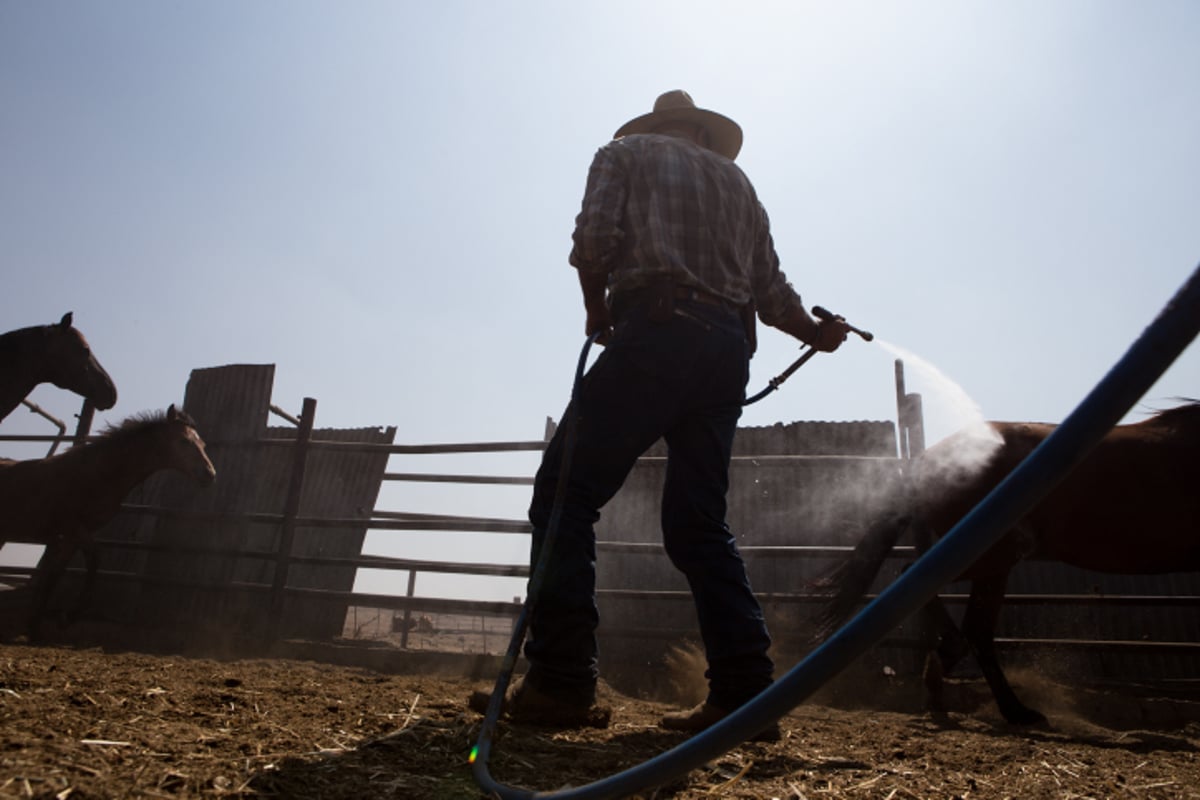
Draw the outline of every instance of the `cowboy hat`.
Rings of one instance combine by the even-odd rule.
[[[622,126],[614,133],[614,138],[637,133],[650,133],[659,125],[668,121],[683,120],[701,125],[709,132],[711,141],[710,148],[733,161],[740,150],[743,138],[742,130],[736,122],[718,113],[697,107],[689,94],[682,90],[673,90],[662,94],[655,101],[653,111],[635,118]]]

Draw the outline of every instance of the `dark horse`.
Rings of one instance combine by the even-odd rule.
[[[80,395],[90,401],[100,410],[112,408],[116,403],[117,391],[111,378],[92,353],[84,336],[72,326],[72,313],[67,312],[58,323],[19,329],[0,335],[0,420],[5,419],[37,385],[47,382]]]
[[[926,663],[926,684],[936,697],[943,676],[966,654],[963,640],[976,657],[1002,714],[1010,723],[1029,724],[1046,720],[1043,715],[1020,702],[1004,675],[995,653],[994,636],[1010,570],[1023,558],[1047,559],[1102,573],[1155,574],[1200,570],[1200,401],[1191,401],[1137,423],[1114,427],[1089,456],[960,577],[972,583],[960,633],[940,603],[930,604],[942,631],[941,644]],[[988,422],[989,438],[961,432],[937,444],[915,460],[901,500],[871,527],[848,561],[823,581],[832,596],[823,616],[823,634],[828,635],[855,609],[897,540],[907,531],[913,531],[919,551],[950,530],[1055,429],[1049,424]],[[973,448],[977,454],[982,443],[988,454],[972,468],[963,466],[962,455]]]
[[[172,406],[164,413],[136,416],[104,431],[96,440],[48,458],[19,461],[0,459],[0,542],[20,542],[46,545],[31,586],[32,601],[28,625],[29,638],[35,638],[52,590],[77,550],[83,551],[87,570],[86,583],[74,610],[81,609],[94,584],[97,565],[96,548],[91,534],[117,515],[121,502],[131,490],[160,470],[173,469],[188,475],[204,486],[213,483],[216,473],[191,417]]]

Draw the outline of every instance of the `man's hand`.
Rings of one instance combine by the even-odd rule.
[[[585,326],[585,332],[588,337],[597,332],[601,333],[597,340],[599,344],[606,345],[610,336],[613,323],[606,299],[607,274],[591,273],[580,270],[578,274],[587,316]]]
[[[601,305],[597,307],[588,307],[585,328],[585,333],[589,338],[593,333],[601,332],[596,342],[601,345],[606,345],[611,335],[613,324],[610,311],[606,305]]]
[[[815,336],[808,342],[814,349],[824,352],[832,352],[838,349],[842,343],[846,341],[850,329],[843,318],[839,316],[821,320],[816,326]]]
[[[798,305],[794,307],[790,315],[775,327],[811,346],[816,350],[824,352],[834,352],[846,339],[850,328],[842,317],[833,317],[819,322],[813,319],[803,307]]]

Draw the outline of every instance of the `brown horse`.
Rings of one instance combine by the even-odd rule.
[[[96,548],[91,534],[117,515],[121,502],[131,490],[160,470],[173,469],[188,475],[204,486],[213,483],[216,473],[191,417],[172,406],[164,413],[136,416],[104,431],[96,440],[48,458],[22,461],[0,460],[0,542],[20,542],[46,545],[30,588],[32,599],[28,628],[29,637],[35,639],[52,590],[77,550],[83,550],[87,571],[85,585],[74,610],[79,611],[93,588],[97,566]]]
[[[99,411],[111,408],[116,404],[117,391],[110,377],[92,353],[84,336],[72,326],[72,313],[67,312],[58,323],[19,329],[0,335],[0,420],[4,420],[38,384],[50,383],[89,399]]]
[[[942,675],[966,654],[963,639],[976,657],[1002,714],[1010,723],[1031,724],[1046,718],[1017,699],[996,658],[994,635],[1010,571],[1022,558],[1048,559],[1103,573],[1154,574],[1200,570],[1200,402],[1191,401],[1137,423],[1113,427],[1089,456],[960,577],[972,584],[960,631],[938,602],[926,609],[937,616],[942,632],[941,644],[926,664],[926,683],[936,698]],[[1049,424],[992,422],[987,425],[987,437],[964,431],[936,444],[914,462],[903,498],[896,501],[891,512],[872,525],[847,562],[823,581],[832,596],[822,618],[824,635],[830,634],[853,611],[901,534],[913,530],[920,551],[952,528],[1055,429]]]

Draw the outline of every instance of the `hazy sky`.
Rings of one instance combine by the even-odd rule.
[[[304,396],[318,399],[318,427],[397,426],[399,443],[537,439],[564,405],[583,336],[583,308],[567,254],[590,157],[621,123],[649,110],[657,94],[678,87],[744,126],[743,166],[768,209],[784,270],[808,302],[836,310],[883,339],[815,358],[772,397],[748,409],[742,423],[895,418],[892,346],[923,360],[961,387],[953,396],[910,366],[909,388],[924,393],[932,442],[969,419],[954,396],[994,419],[1057,421],[1067,414],[1144,329],[1200,261],[1200,7],[1194,0],[1010,0],[1006,2],[453,2],[77,2],[0,0],[0,331],[52,322],[69,309],[119,386],[120,400],[96,425],[180,401],[191,369],[234,363],[276,364],[275,403],[297,414]],[[1200,392],[1200,352],[1193,346],[1130,417]],[[755,392],[799,355],[797,342],[762,328],[749,389]],[[43,386],[31,398],[68,421],[80,406],[76,397]],[[0,433],[52,433],[45,423],[20,408],[0,426]],[[519,516],[528,490],[511,499],[477,501],[497,516]]]

